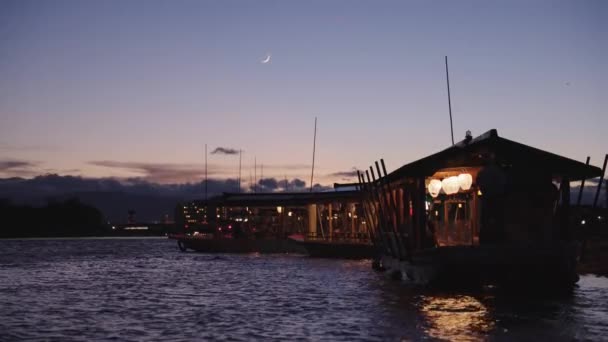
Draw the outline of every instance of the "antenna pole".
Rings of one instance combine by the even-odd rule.
[[[312,163],[311,180],[310,187],[310,191],[311,193],[313,189],[314,171],[315,162],[316,142],[317,122],[317,117],[315,117],[314,131],[313,144],[313,152]]]
[[[446,55],[445,58],[446,77],[447,85],[448,99],[449,111],[450,121],[451,135],[452,145],[454,145],[453,121],[452,118],[451,102],[450,93],[449,77],[448,66],[448,59]]]
[[[257,193],[257,157],[254,157],[254,182],[255,180],[254,187],[254,193]]]
[[[205,144],[205,182],[205,200],[209,199],[208,198],[208,180],[207,163],[207,144]]]

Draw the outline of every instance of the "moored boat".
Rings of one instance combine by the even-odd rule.
[[[181,251],[191,250],[196,252],[209,253],[292,253],[305,254],[305,249],[299,246],[294,242],[288,239],[275,238],[271,237],[265,238],[235,238],[223,237],[217,238],[209,234],[200,234],[188,235],[182,234],[169,237],[176,240]]]
[[[378,180],[374,174],[360,177],[360,184],[365,193],[366,214],[372,226],[374,244],[383,253],[377,261],[394,275],[421,284],[453,287],[459,285],[489,285],[552,289],[572,287],[578,280],[576,268],[579,245],[573,238],[573,226],[569,223],[570,193],[570,182],[601,176],[601,169],[500,137],[494,129],[474,139],[468,134],[464,140],[442,151],[406,165],[389,174],[381,173],[377,163]]]

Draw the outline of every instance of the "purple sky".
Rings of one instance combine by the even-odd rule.
[[[501,136],[583,161],[588,154],[597,166],[608,151],[606,100],[608,96],[608,1],[140,1],[0,1],[0,177],[27,176],[50,172],[91,177],[140,177],[159,182],[201,181],[204,146],[243,149],[243,183],[247,183],[255,156],[264,167],[264,177],[298,177],[309,182],[314,116],[318,117],[316,179],[323,183],[347,180],[338,173],[366,167],[382,156],[390,170],[448,146],[450,142],[443,56],[449,56],[455,136],[458,141],[469,128],[475,136],[495,127]],[[238,172],[238,155],[208,154],[210,177],[235,177]],[[259,63],[269,53],[273,56],[269,64]]]

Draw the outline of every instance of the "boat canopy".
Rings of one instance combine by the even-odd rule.
[[[340,191],[318,192],[296,192],[274,193],[226,193],[214,199],[217,204],[225,206],[282,206],[316,204],[329,203],[337,201],[360,201],[360,191]]]
[[[392,182],[411,177],[425,177],[430,176],[440,169],[473,167],[482,166],[493,163],[503,167],[513,167],[524,168],[536,173],[550,174],[554,179],[566,179],[574,181],[597,177],[601,176],[601,169],[581,162],[548,152],[498,136],[495,128],[475,138],[468,137],[447,149],[405,165],[387,175],[387,181]]]

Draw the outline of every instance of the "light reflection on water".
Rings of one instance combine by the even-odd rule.
[[[442,339],[457,340],[469,339],[472,337],[481,337],[492,331],[495,327],[494,321],[485,305],[480,301],[472,296],[464,295],[455,295],[450,297],[432,296],[424,296],[420,308],[420,312],[429,325],[425,331],[430,337]]]
[[[435,293],[409,287],[372,271],[368,261],[350,261],[315,259],[301,256],[271,255],[211,255],[179,252],[174,242],[160,239],[89,240],[0,240],[0,341],[32,339],[55,340],[159,340],[340,340],[344,341],[363,340],[393,341],[426,339],[463,341],[485,339],[512,340],[564,340],[581,339],[600,340],[608,335],[608,278],[584,276],[571,297],[558,299],[525,298],[484,293]]]

